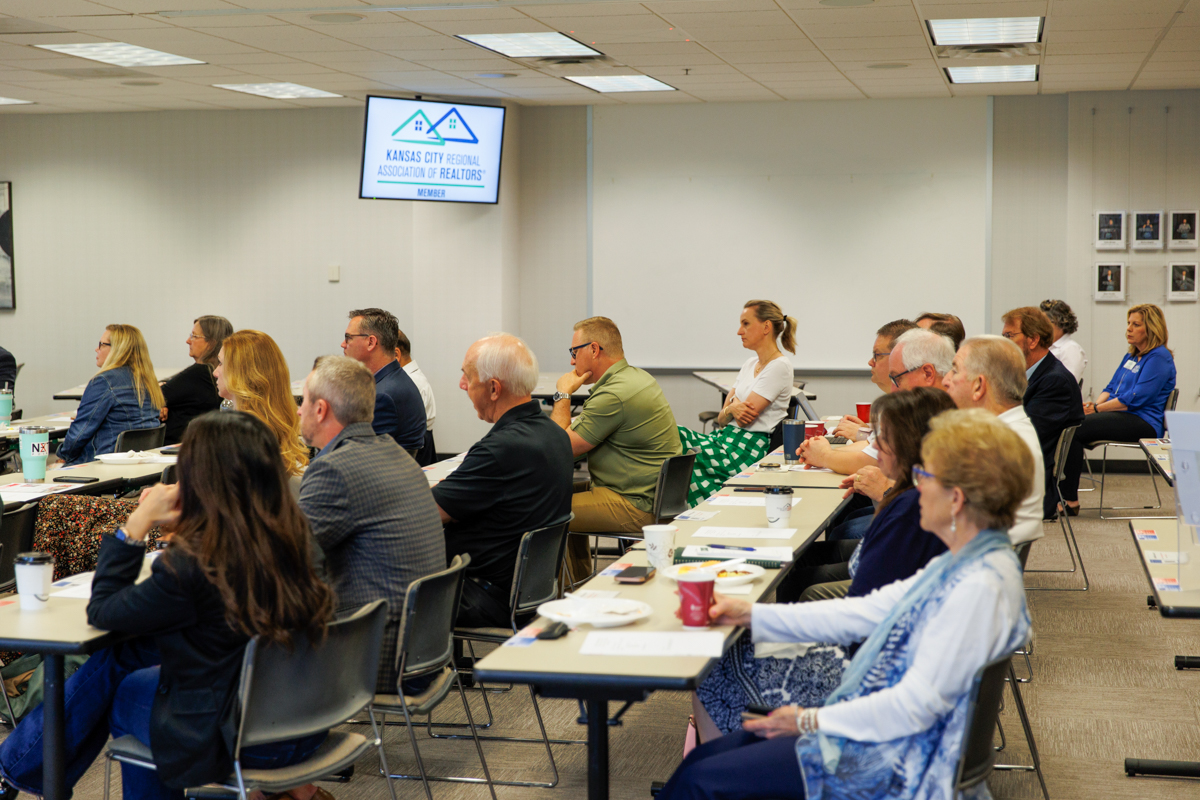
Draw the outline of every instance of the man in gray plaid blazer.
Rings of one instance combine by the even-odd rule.
[[[309,445],[321,449],[304,474],[298,502],[308,518],[315,538],[325,554],[327,573],[336,593],[339,614],[384,597],[389,602],[389,614],[377,683],[377,692],[396,693],[397,670],[396,649],[404,596],[411,581],[446,568],[445,543],[439,513],[422,470],[391,436],[375,434],[371,427],[375,398],[375,379],[363,364],[346,357],[322,357],[306,380],[299,413],[303,438]]]

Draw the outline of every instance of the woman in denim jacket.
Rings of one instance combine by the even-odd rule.
[[[159,423],[159,409],[165,404],[144,339],[139,329],[130,325],[114,324],[107,326],[96,349],[96,363],[101,369],[87,384],[75,418],[57,452],[58,457],[67,465],[91,461],[98,455],[113,452],[118,435],[124,431],[158,427]]]

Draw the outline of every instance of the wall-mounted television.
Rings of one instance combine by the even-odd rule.
[[[367,101],[360,192],[360,198],[480,203],[497,203],[498,197],[505,114],[504,107],[368,96]]]

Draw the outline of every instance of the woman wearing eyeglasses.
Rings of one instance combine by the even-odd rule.
[[[885,395],[873,401],[870,416],[877,433],[878,471],[895,484],[882,496],[875,514],[862,539],[811,543],[775,592],[778,603],[865,596],[896,581],[907,579],[947,549],[945,545],[923,528],[913,470],[920,461],[922,442],[936,416],[955,408],[953,400],[942,390],[924,387]],[[843,651],[835,645],[804,647],[801,651],[758,648],[743,638],[717,666],[696,693],[695,717],[704,740],[738,729],[747,704],[778,705],[785,700],[822,699],[841,679]]]
[[[235,332],[225,339],[218,353],[218,362],[213,374],[220,397],[231,402],[235,410],[247,412],[264,422],[278,439],[282,456],[290,476],[297,476],[308,463],[308,448],[302,443],[296,401],[291,389],[289,368],[279,347],[268,334],[248,329]]]
[[[683,450],[696,449],[697,453],[688,494],[688,505],[695,506],[717,492],[726,481],[767,454],[772,430],[786,417],[793,390],[794,373],[791,362],[781,351],[795,352],[796,320],[786,316],[774,301],[752,300],[746,303],[739,319],[738,335],[744,348],[756,353],[744,363],[716,421],[718,428],[710,434],[703,434],[682,426],[678,428]]]
[[[113,324],[106,327],[95,350],[97,367],[101,369],[87,384],[73,422],[57,452],[57,456],[68,465],[91,461],[98,455],[113,452],[117,438],[124,431],[157,427],[164,401],[144,339],[139,329],[131,325]]]
[[[988,663],[1009,654],[1026,641],[1030,627],[1019,563],[1005,532],[1032,486],[1033,456],[1021,438],[990,413],[975,409],[950,411],[935,419],[921,449],[922,463],[916,470],[921,524],[949,548],[917,574],[865,596],[796,606],[752,603],[718,595],[709,613],[714,622],[750,628],[755,643],[826,642],[859,646],[835,691],[820,701],[780,704],[769,716],[748,720],[737,731],[693,749],[659,795],[660,800],[691,798],[777,798],[791,800],[843,797],[898,800],[957,796],[953,788],[976,674]]]
[[[166,423],[165,444],[175,444],[180,441],[188,424],[196,417],[220,407],[221,401],[212,373],[217,364],[217,356],[224,339],[234,332],[231,324],[225,317],[205,315],[196,319],[191,332],[187,339],[188,353],[195,363],[178,373],[161,386],[166,404],[161,410],[160,419]]]

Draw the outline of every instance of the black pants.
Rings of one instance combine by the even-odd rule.
[[[456,627],[491,627],[510,628],[511,624],[507,593],[502,588],[489,584],[490,590],[469,577],[464,580],[461,599],[456,623]]]
[[[1077,501],[1079,481],[1083,465],[1083,451],[1097,442],[1106,440],[1135,443],[1142,438],[1154,438],[1157,434],[1153,427],[1139,416],[1128,412],[1116,411],[1095,413],[1086,416],[1076,433],[1065,464],[1065,478],[1061,485],[1063,497],[1068,501]]]
[[[797,602],[800,596],[808,587],[816,584],[847,580],[851,578],[848,567],[848,561],[861,540],[851,539],[836,541],[821,541],[812,543],[797,560],[792,569],[784,578],[776,590],[776,602],[781,603]]]

